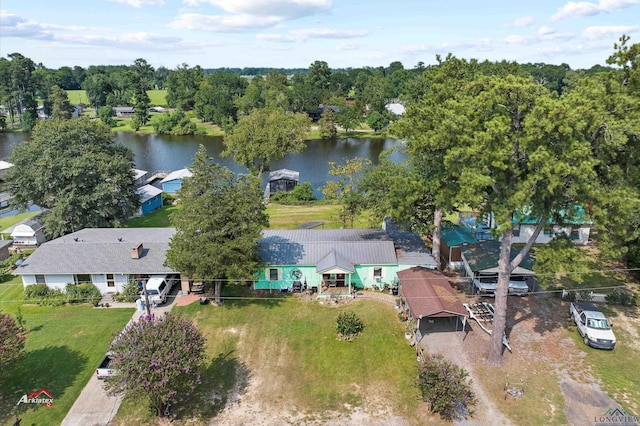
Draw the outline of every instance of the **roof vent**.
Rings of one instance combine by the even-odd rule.
[[[118,237],[118,241],[121,242],[123,241],[123,238],[122,237]]]
[[[143,244],[141,243],[138,244],[132,247],[131,251],[131,255],[132,259],[139,259],[142,255],[143,248]]]
[[[79,241],[79,238],[78,237],[74,237],[74,241],[77,242]]]

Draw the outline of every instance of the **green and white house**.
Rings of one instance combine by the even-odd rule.
[[[396,272],[416,266],[435,268],[435,261],[419,236],[405,232],[388,232],[384,230],[350,229],[321,230],[265,230],[259,242],[259,254],[267,266],[257,274],[254,289],[258,290],[286,292],[298,288],[317,292],[319,297],[351,297],[354,290],[368,288],[381,288],[386,284],[393,284],[397,281]]]

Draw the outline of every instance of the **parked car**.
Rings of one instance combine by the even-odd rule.
[[[100,379],[104,379],[114,374],[114,370],[110,367],[111,359],[112,361],[110,354],[106,354],[96,370],[97,378]]]
[[[151,275],[146,284],[146,289],[150,304],[159,305],[165,303],[172,289],[175,279],[170,275],[154,274],[156,275]]]
[[[583,338],[584,343],[589,346],[600,349],[614,349],[616,342],[616,338],[612,330],[611,325],[604,314],[598,311],[596,307],[590,303],[571,303],[570,308],[570,313],[573,320],[577,326],[578,331]]]
[[[491,275],[478,275],[473,281],[474,288],[477,294],[481,296],[487,296],[494,297],[497,285],[498,275]],[[509,281],[508,294],[520,296],[525,296],[529,293],[529,289],[525,276],[511,276]]]

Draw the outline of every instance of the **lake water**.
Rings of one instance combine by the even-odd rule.
[[[403,144],[394,139],[350,139],[326,140],[307,140],[307,148],[300,154],[289,155],[282,159],[271,164],[269,169],[274,170],[285,168],[300,172],[300,182],[311,182],[318,196],[318,188],[324,186],[327,180],[336,179],[328,174],[330,169],[329,162],[344,163],[345,159],[359,157],[368,158],[377,165],[381,153],[385,150],[396,148],[390,156],[390,160],[398,162],[404,160],[405,156],[401,149]],[[222,137],[201,136],[143,135],[128,132],[117,132],[114,137],[117,143],[131,148],[134,153],[136,168],[148,171],[150,176],[152,172],[159,170],[177,170],[189,166],[201,143],[205,146],[209,155],[219,164],[227,167],[236,173],[247,173],[246,168],[237,164],[230,158],[223,158],[220,154],[224,149]],[[7,159],[16,145],[27,139],[28,134],[18,133],[0,133],[0,159]]]

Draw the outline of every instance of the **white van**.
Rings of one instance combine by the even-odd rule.
[[[174,280],[170,279],[168,275],[157,274],[152,276],[147,280],[146,288],[150,304],[154,304],[157,305],[165,303],[169,294],[170,294],[173,284]]]

